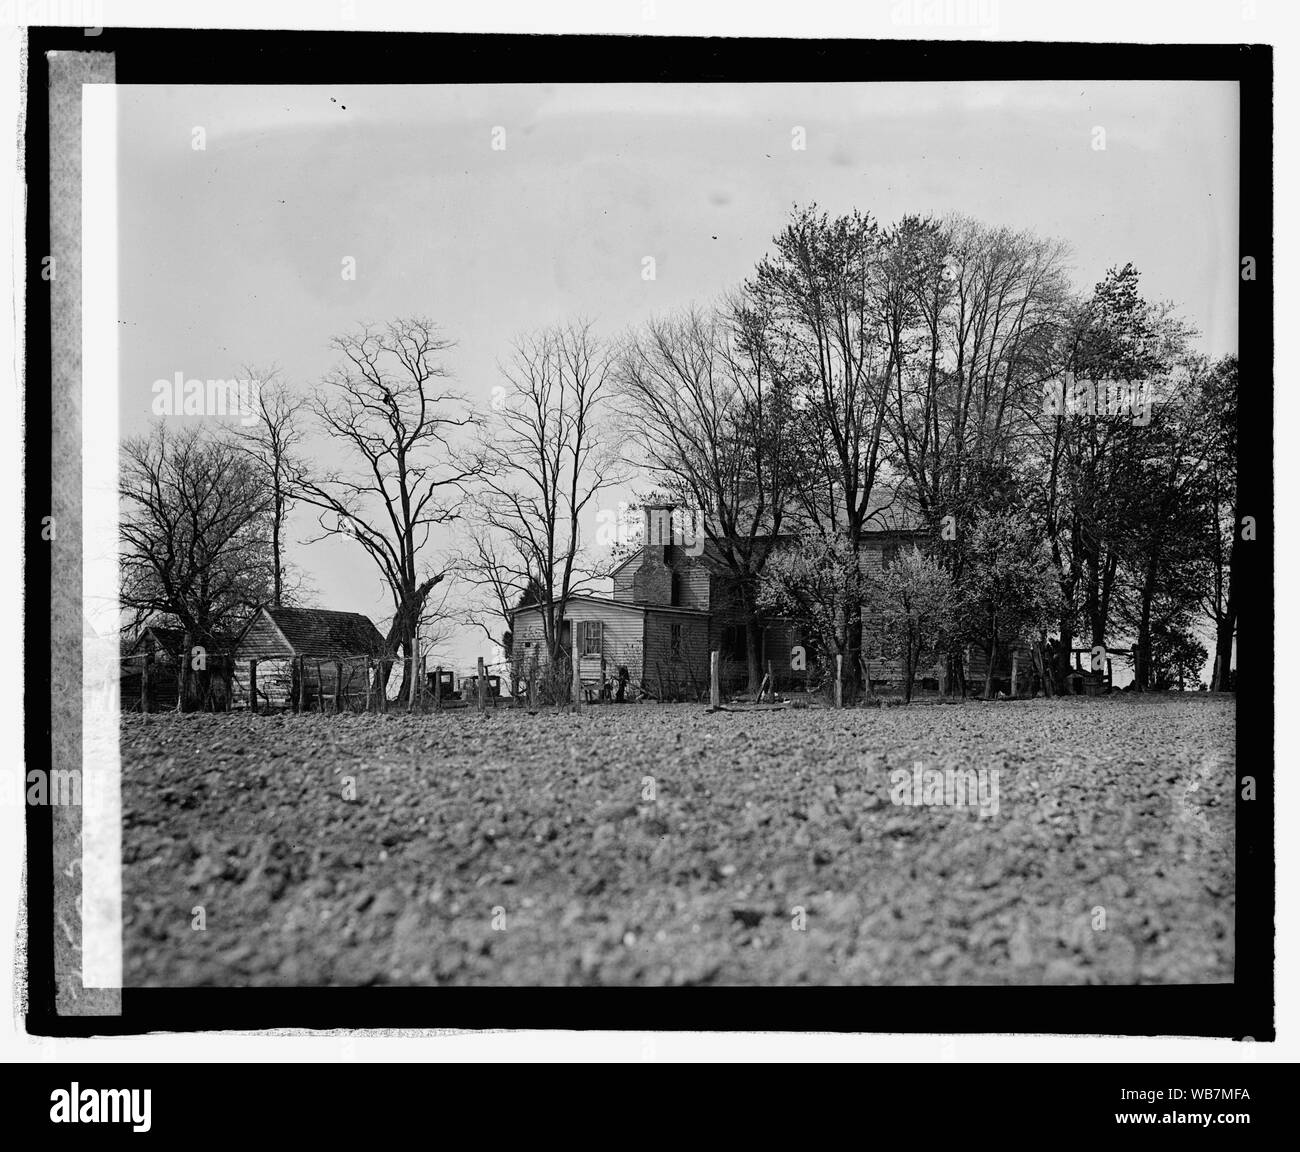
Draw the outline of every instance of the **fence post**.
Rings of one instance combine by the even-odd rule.
[[[150,700],[149,696],[151,660],[146,656],[142,665],[141,680],[141,703],[142,713],[148,714],[150,710]]]
[[[720,651],[715,649],[710,652],[710,705],[712,709],[720,709],[721,705],[720,676]]]
[[[775,689],[775,683],[772,662],[769,658],[767,662],[767,669],[769,701],[774,703],[776,698]]]
[[[179,682],[178,700],[176,710],[180,712],[185,712],[186,699],[189,693],[190,671],[190,653],[192,645],[191,635],[187,630],[183,635],[182,649],[180,655]]]
[[[1055,669],[1049,665],[1049,653],[1041,642],[1036,641],[1033,648],[1036,655],[1036,661],[1042,676],[1045,698],[1052,698],[1055,694]]]
[[[577,651],[577,644],[575,640],[571,653],[572,674],[571,711],[576,712],[581,706],[581,679],[580,658]]]
[[[480,713],[484,712],[486,705],[486,672],[483,657],[478,657],[477,662],[477,679],[476,683],[477,709]]]
[[[1011,680],[1011,696],[1013,699],[1017,697],[1018,677],[1018,653],[1013,650],[1012,655]]]
[[[607,679],[607,664],[602,643],[602,650],[600,658],[600,688],[598,700],[603,703],[606,695]]]
[[[343,662],[336,659],[335,664],[336,681],[335,686],[336,690],[335,695],[335,708],[334,710],[336,714],[342,713],[344,709],[343,686]]]
[[[386,714],[388,710],[387,683],[391,670],[391,661],[381,658],[378,663],[377,690],[377,698],[380,712]]]
[[[438,665],[435,669],[434,700],[434,706],[436,711],[442,711],[442,666]]]
[[[842,673],[843,655],[837,652],[836,659],[836,677],[834,690],[835,706],[837,709],[843,707],[842,685]]]
[[[257,713],[257,669],[258,661],[252,658],[249,665],[250,689],[250,700],[249,704],[250,712]]]
[[[536,683],[538,671],[538,649],[536,644],[533,646],[529,675],[528,686],[529,706],[530,710],[536,710]]]
[[[297,659],[299,669],[298,686],[298,712],[301,714],[306,712],[307,708],[306,660],[305,655],[301,655]]]

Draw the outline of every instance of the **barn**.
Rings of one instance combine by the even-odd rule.
[[[313,608],[263,607],[249,621],[233,646],[236,669],[234,701],[248,706],[252,660],[256,662],[258,706],[290,707],[301,699],[308,709],[335,704],[341,691],[346,706],[364,706],[374,661],[386,655],[385,642],[372,621],[362,614]]]

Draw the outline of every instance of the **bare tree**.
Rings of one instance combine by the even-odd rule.
[[[123,506],[121,523],[121,605],[139,621],[158,615],[175,618],[198,644],[208,646],[221,632],[229,632],[247,613],[266,602],[269,594],[268,529],[270,498],[257,468],[232,437],[213,434],[198,426],[175,431],[159,420],[147,435],[131,438],[122,443],[119,488]]]
[[[476,465],[454,441],[457,430],[475,424],[477,419],[463,408],[463,397],[442,384],[449,374],[439,359],[452,345],[426,317],[397,318],[381,328],[367,324],[330,342],[342,357],[339,366],[324,380],[312,406],[325,434],[340,446],[352,465],[298,480],[298,498],[316,508],[324,536],[343,535],[356,540],[376,565],[393,601],[394,614],[386,642],[391,654],[403,653],[405,676],[410,678],[420,621],[431,589],[445,579],[447,571],[431,571],[420,557],[433,528],[456,521],[465,483],[477,473]]]
[[[701,514],[704,534],[733,583],[745,624],[749,689],[756,691],[760,681],[761,620],[757,602],[759,580],[784,516],[789,477],[785,461],[791,422],[790,399],[778,393],[766,359],[762,313],[739,293],[720,310],[708,313],[692,309],[673,318],[652,320],[631,337],[618,360],[617,379],[624,413],[642,462],[667,494]]]
[[[293,600],[298,582],[290,577],[284,555],[283,537],[285,522],[303,472],[299,451],[303,436],[300,418],[307,401],[286,385],[275,367],[262,372],[247,366],[243,370],[245,377],[255,380],[253,422],[238,433],[243,448],[262,471],[270,488],[270,516],[272,575],[271,606],[280,607],[287,597]],[[286,579],[294,586],[286,590]]]
[[[593,575],[584,556],[581,520],[600,492],[623,479],[604,416],[611,368],[610,351],[585,321],[545,329],[517,340],[511,361],[500,369],[505,382],[494,399],[494,417],[481,441],[482,486],[474,505],[471,545],[459,568],[465,579],[485,592],[490,608],[476,611],[473,618],[492,635],[484,614],[508,614],[517,598],[532,586],[541,604],[545,643],[553,663],[560,658],[562,637],[559,625],[570,597],[588,587]]]

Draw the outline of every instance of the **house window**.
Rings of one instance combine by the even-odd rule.
[[[578,623],[578,633],[579,651],[582,656],[593,655],[598,656],[602,654],[603,630],[603,621],[586,621]]]
[[[682,642],[682,624],[673,622],[670,626],[670,652],[673,657],[679,657],[681,654]]]

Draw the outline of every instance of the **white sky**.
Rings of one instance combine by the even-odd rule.
[[[1236,349],[1238,107],[1235,83],[1011,83],[999,84],[626,85],[305,87],[119,86],[120,430],[145,429],[156,378],[235,376],[241,363],[279,364],[293,383],[309,388],[332,366],[328,338],[362,321],[428,313],[458,345],[447,359],[458,386],[486,411],[512,336],[582,315],[613,336],[655,312],[710,300],[748,275],[795,202],[816,201],[832,213],[860,207],[887,224],[907,212],[960,212],[1067,241],[1080,287],[1093,285],[1111,264],[1136,263],[1148,298],[1173,300],[1202,334],[1201,348],[1213,357]],[[291,558],[310,573],[320,606],[386,616],[392,608],[361,549],[339,540],[292,549]],[[445,652],[460,667],[489,652],[478,632],[464,629]],[[356,258],[357,280],[342,280],[341,261]],[[806,129],[806,151],[790,148],[795,126]],[[641,279],[643,257],[656,259],[656,280]],[[505,151],[490,148],[495,126],[506,128]],[[206,150],[190,147],[195,126],[206,130]],[[1106,151],[1091,147],[1096,125],[1106,130]],[[290,525],[296,540],[308,534],[307,520]]]

